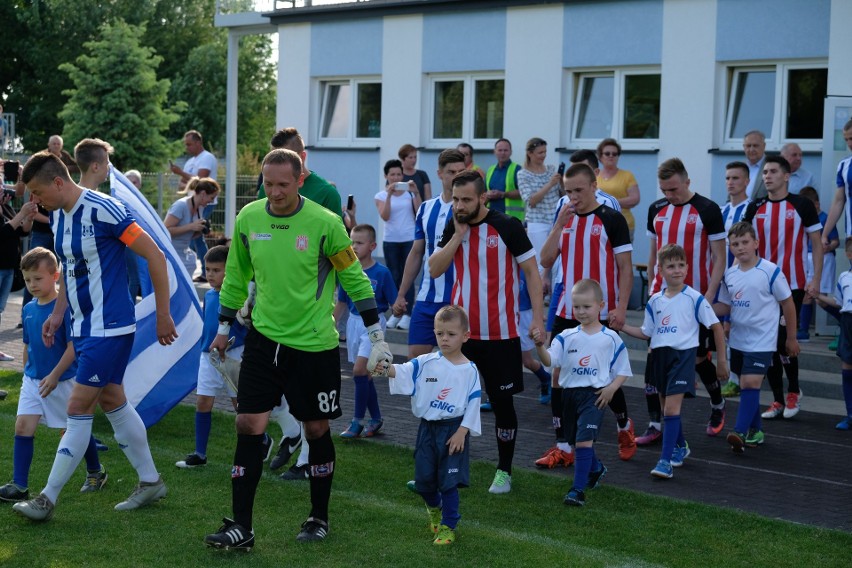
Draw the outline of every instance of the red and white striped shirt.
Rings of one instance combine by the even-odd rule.
[[[666,244],[677,244],[684,248],[686,254],[687,266],[686,284],[703,294],[707,291],[711,272],[711,256],[710,241],[725,240],[724,223],[719,206],[714,202],[698,194],[694,194],[690,200],[681,205],[672,205],[664,198],[657,201],[649,208],[647,229],[653,245],[658,252]],[[653,295],[662,289],[662,276],[656,266],[647,268],[655,272],[649,294]]]
[[[796,194],[788,194],[783,200],[775,201],[765,198],[749,205],[743,219],[753,224],[760,244],[758,252],[760,256],[777,265],[783,272],[793,290],[804,289],[807,282],[806,271],[809,233],[820,232],[822,225],[812,202]]]
[[[535,252],[519,220],[490,209],[483,221],[478,224],[472,224],[462,243],[456,251],[453,260],[455,275],[451,303],[466,308],[470,322],[471,338],[479,340],[502,340],[518,338],[519,304],[519,263],[535,257]],[[443,248],[455,232],[455,224],[448,222],[437,248]]]
[[[632,251],[628,227],[623,215],[606,206],[600,206],[585,215],[575,214],[563,228],[559,243],[559,259],[562,269],[562,279],[564,292],[560,297],[556,315],[566,319],[574,319],[572,300],[570,291],[575,283],[584,278],[589,278],[598,282],[602,287],[605,304],[600,314],[600,319],[606,319],[609,309],[616,308],[619,290],[618,283],[618,270],[615,255]]]

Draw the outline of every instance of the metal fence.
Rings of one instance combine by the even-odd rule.
[[[185,195],[178,193],[179,176],[170,173],[148,172],[142,174],[142,187],[141,191],[158,213],[163,220],[170,206]],[[236,182],[236,214],[240,211],[242,207],[256,199],[257,187],[257,176],[245,175],[238,175]],[[207,238],[212,242],[224,235],[225,223],[225,196],[229,191],[223,178],[220,182],[222,190],[218,198],[218,202],[210,219],[211,223],[211,231]]]

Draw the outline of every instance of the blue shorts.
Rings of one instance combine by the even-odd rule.
[[[553,330],[553,324],[560,298],[564,289],[564,284],[560,282],[554,285],[548,310],[545,330],[549,332]]]
[[[461,425],[463,417],[437,421],[431,421],[421,420],[418,430],[415,451],[415,485],[418,492],[425,493],[443,492],[460,487],[467,487],[469,483],[469,434],[467,434],[463,451],[452,455],[449,454],[447,442]]]
[[[434,318],[436,313],[443,307],[449,304],[441,302],[437,303],[433,302],[425,302],[417,301],[412,310],[410,326],[408,332],[408,345],[428,345],[437,346],[437,341],[434,332]]]
[[[125,335],[110,337],[78,337],[72,338],[78,366],[75,381],[83,385],[102,388],[111,383],[121,385],[131,353],[135,333],[125,334]]]
[[[730,364],[730,370],[738,376],[747,375],[756,375],[765,376],[772,361],[773,352],[744,352],[731,347]]]
[[[665,396],[680,394],[695,395],[695,387],[694,383],[696,354],[697,348],[692,348],[684,350],[679,350],[668,347],[659,347],[652,350],[652,375],[649,384],[655,387],[660,395]]]
[[[840,331],[839,335],[838,348],[836,352],[837,356],[840,357],[842,362],[848,364],[852,364],[852,313],[840,313]]]
[[[564,388],[562,396],[563,405],[562,414],[562,422],[566,440],[573,445],[578,442],[596,441],[601,424],[603,420],[604,411],[596,407],[595,403],[598,398],[596,387],[581,387],[579,388]]]

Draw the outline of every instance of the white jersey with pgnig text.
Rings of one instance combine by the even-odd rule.
[[[838,279],[834,295],[839,305],[841,306],[840,311],[844,313],[852,313],[852,270],[842,273]]]
[[[395,377],[389,380],[390,393],[411,396],[412,413],[417,417],[430,421],[444,420],[463,416],[462,425],[470,430],[472,436],[481,435],[480,410],[481,391],[479,373],[475,363],[454,364],[450,362],[439,352],[419,356],[403,364],[394,364]]]
[[[548,350],[551,359],[552,367],[560,367],[559,385],[564,388],[576,388],[585,387],[602,388],[607,386],[618,376],[632,377],[627,349],[618,334],[606,327],[593,334],[588,334],[580,326],[563,331],[554,338]]]
[[[744,271],[738,264],[727,269],[720,288],[718,301],[731,306],[729,346],[744,352],[768,352],[775,351],[777,346],[779,314],[779,302],[791,297],[791,291],[784,275],[778,266],[764,259],[758,259],[757,265]]]
[[[423,272],[423,279],[416,300],[420,302],[441,303],[450,303],[452,288],[454,281],[454,269],[452,264],[444,274],[437,278],[431,278],[428,267],[428,260],[434,251],[448,220],[452,220],[452,202],[444,203],[440,195],[424,202],[419,207],[415,221],[415,240],[424,239]]]
[[[470,321],[471,338],[478,340],[500,340],[518,338],[519,302],[519,264],[530,259],[535,259],[535,251],[520,221],[505,214],[490,210],[481,222],[469,225],[469,230],[454,255],[455,281],[452,294],[452,303],[466,308]],[[455,223],[448,223],[437,247],[442,249],[451,239],[455,231]]]
[[[641,332],[650,338],[650,345],[652,349],[660,347],[670,347],[677,350],[684,350],[699,346],[699,323],[708,328],[719,321],[705,297],[693,288],[685,285],[681,291],[672,297],[668,297],[665,291],[654,294],[647,303]]]
[[[51,212],[50,224],[55,237],[55,249],[60,261],[72,318],[71,336],[76,337],[104,337],[125,335],[135,331],[135,316],[134,305],[129,292],[125,255],[126,245],[119,239],[135,221],[121,202],[109,196],[85,188],[70,213],[62,209]]]

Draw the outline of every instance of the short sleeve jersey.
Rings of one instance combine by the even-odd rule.
[[[441,236],[447,224],[452,218],[452,202],[445,203],[440,195],[422,203],[418,210],[415,222],[414,240],[424,240],[423,277],[416,300],[418,302],[443,303],[450,303],[452,288],[454,281],[454,271],[452,264],[445,273],[437,278],[432,278],[429,273],[428,266],[428,260],[434,251]]]
[[[134,304],[129,293],[125,255],[126,245],[119,239],[135,222],[121,202],[109,196],[85,188],[70,212],[60,209],[51,213],[51,228],[54,234],[56,252],[60,260],[72,319],[71,336],[76,337],[103,337],[125,335],[135,331],[135,317]]]
[[[711,271],[711,255],[710,242],[725,239],[725,231],[721,211],[718,205],[702,195],[694,194],[690,200],[680,205],[672,205],[664,198],[653,203],[649,209],[648,216],[647,231],[657,252],[666,244],[678,244],[686,251],[688,272],[684,283],[702,293],[706,292],[709,283]],[[655,265],[650,294],[658,293],[664,286],[662,276]]]
[[[385,266],[376,262],[369,268],[363,271],[369,280],[375,295],[376,303],[379,313],[383,313],[387,311],[390,305],[397,298],[397,289],[389,269]],[[349,297],[345,290],[341,289],[338,296],[338,300],[347,303],[349,311],[352,315],[359,315],[354,302]]]
[[[62,325],[55,332],[53,346],[49,348],[45,346],[42,337],[42,327],[44,323],[51,314],[55,305],[56,299],[41,306],[36,298],[25,305],[22,312],[23,334],[23,341],[27,351],[27,362],[24,369],[24,373],[27,377],[38,380],[45,378],[56,367],[67,348],[67,344],[71,339],[71,318],[67,309]],[[59,378],[60,382],[76,376],[77,365],[76,359]]]
[[[591,212],[584,214],[575,214],[563,228],[558,245],[560,254],[559,259],[565,291],[570,291],[575,283],[584,278],[589,278],[600,283],[603,290],[605,304],[600,315],[601,319],[606,318],[610,309],[616,308],[619,289],[616,255],[633,251],[626,220],[621,214],[605,206],[599,206]],[[574,319],[571,293],[565,293],[560,297],[556,315],[566,319]]]
[[[774,264],[764,259],[759,259],[757,265],[744,271],[737,265],[727,269],[720,287],[719,302],[731,306],[729,343],[731,347],[744,352],[766,352],[775,351],[778,337],[779,303],[791,296],[790,288],[780,268]]]
[[[808,233],[819,232],[822,226],[813,203],[807,199],[795,194],[788,194],[783,200],[773,201],[767,198],[751,203],[747,209],[743,220],[751,222],[755,229],[760,245],[758,252],[761,257],[765,258],[779,266],[787,279],[792,290],[804,289],[806,284],[807,250]]]
[[[729,229],[736,223],[742,220],[750,201],[747,199],[736,205],[732,205],[729,201],[722,207],[721,211],[723,219],[726,238],[726,244],[729,244],[727,236]],[[735,258],[728,248],[727,257],[727,262],[726,267],[732,266]]]
[[[294,212],[283,217],[269,212],[267,199],[257,200],[243,207],[236,219],[232,243],[226,265],[226,274],[220,294],[220,304],[230,310],[239,310],[247,297],[247,285],[253,277],[257,288],[256,304],[251,318],[255,329],[271,340],[296,349],[313,352],[331,349],[339,344],[333,318],[335,271],[346,293],[356,302],[373,298],[372,287],[351,247],[351,241],[339,216],[304,197]]]
[[[844,189],[845,199],[844,215],[845,221],[845,225],[847,233],[852,232],[852,155],[839,162],[837,170],[836,181],[836,187]],[[846,236],[852,236],[851,233]]]
[[[632,377],[627,349],[618,334],[606,327],[593,334],[589,334],[582,330],[581,326],[563,331],[554,338],[548,351],[550,355],[553,367],[560,367],[559,385],[564,388],[578,388],[585,387],[602,388],[608,385],[618,376]]]
[[[708,328],[719,321],[706,298],[690,286],[684,286],[683,291],[669,298],[665,292],[658,292],[652,296],[646,306],[642,332],[650,338],[650,347],[653,349],[661,347],[670,347],[677,350],[684,350],[699,346],[699,323]]]
[[[204,321],[202,335],[202,351],[209,352],[209,348],[218,332],[219,317],[219,292],[213,289],[206,291],[204,299],[204,305],[203,309],[204,317]],[[229,338],[234,338],[234,347],[244,346],[247,329],[236,320],[232,324],[229,334]]]
[[[390,393],[411,396],[412,412],[416,417],[430,421],[437,421],[463,417],[461,425],[469,429],[472,436],[481,435],[480,409],[481,390],[479,372],[473,361],[460,364],[450,363],[439,351],[417,357],[403,364],[395,364],[395,377],[389,380]]]
[[[834,295],[839,305],[841,306],[840,311],[843,313],[852,313],[852,270],[844,272],[839,276]]]
[[[518,292],[519,270],[518,264],[535,257],[535,252],[520,221],[505,214],[490,210],[479,224],[472,224],[454,256],[455,280],[452,293],[452,303],[464,307],[467,311],[470,319],[471,337],[478,340],[502,340],[518,338],[519,304]],[[455,230],[455,223],[447,223],[438,248],[443,248],[451,239]]]

